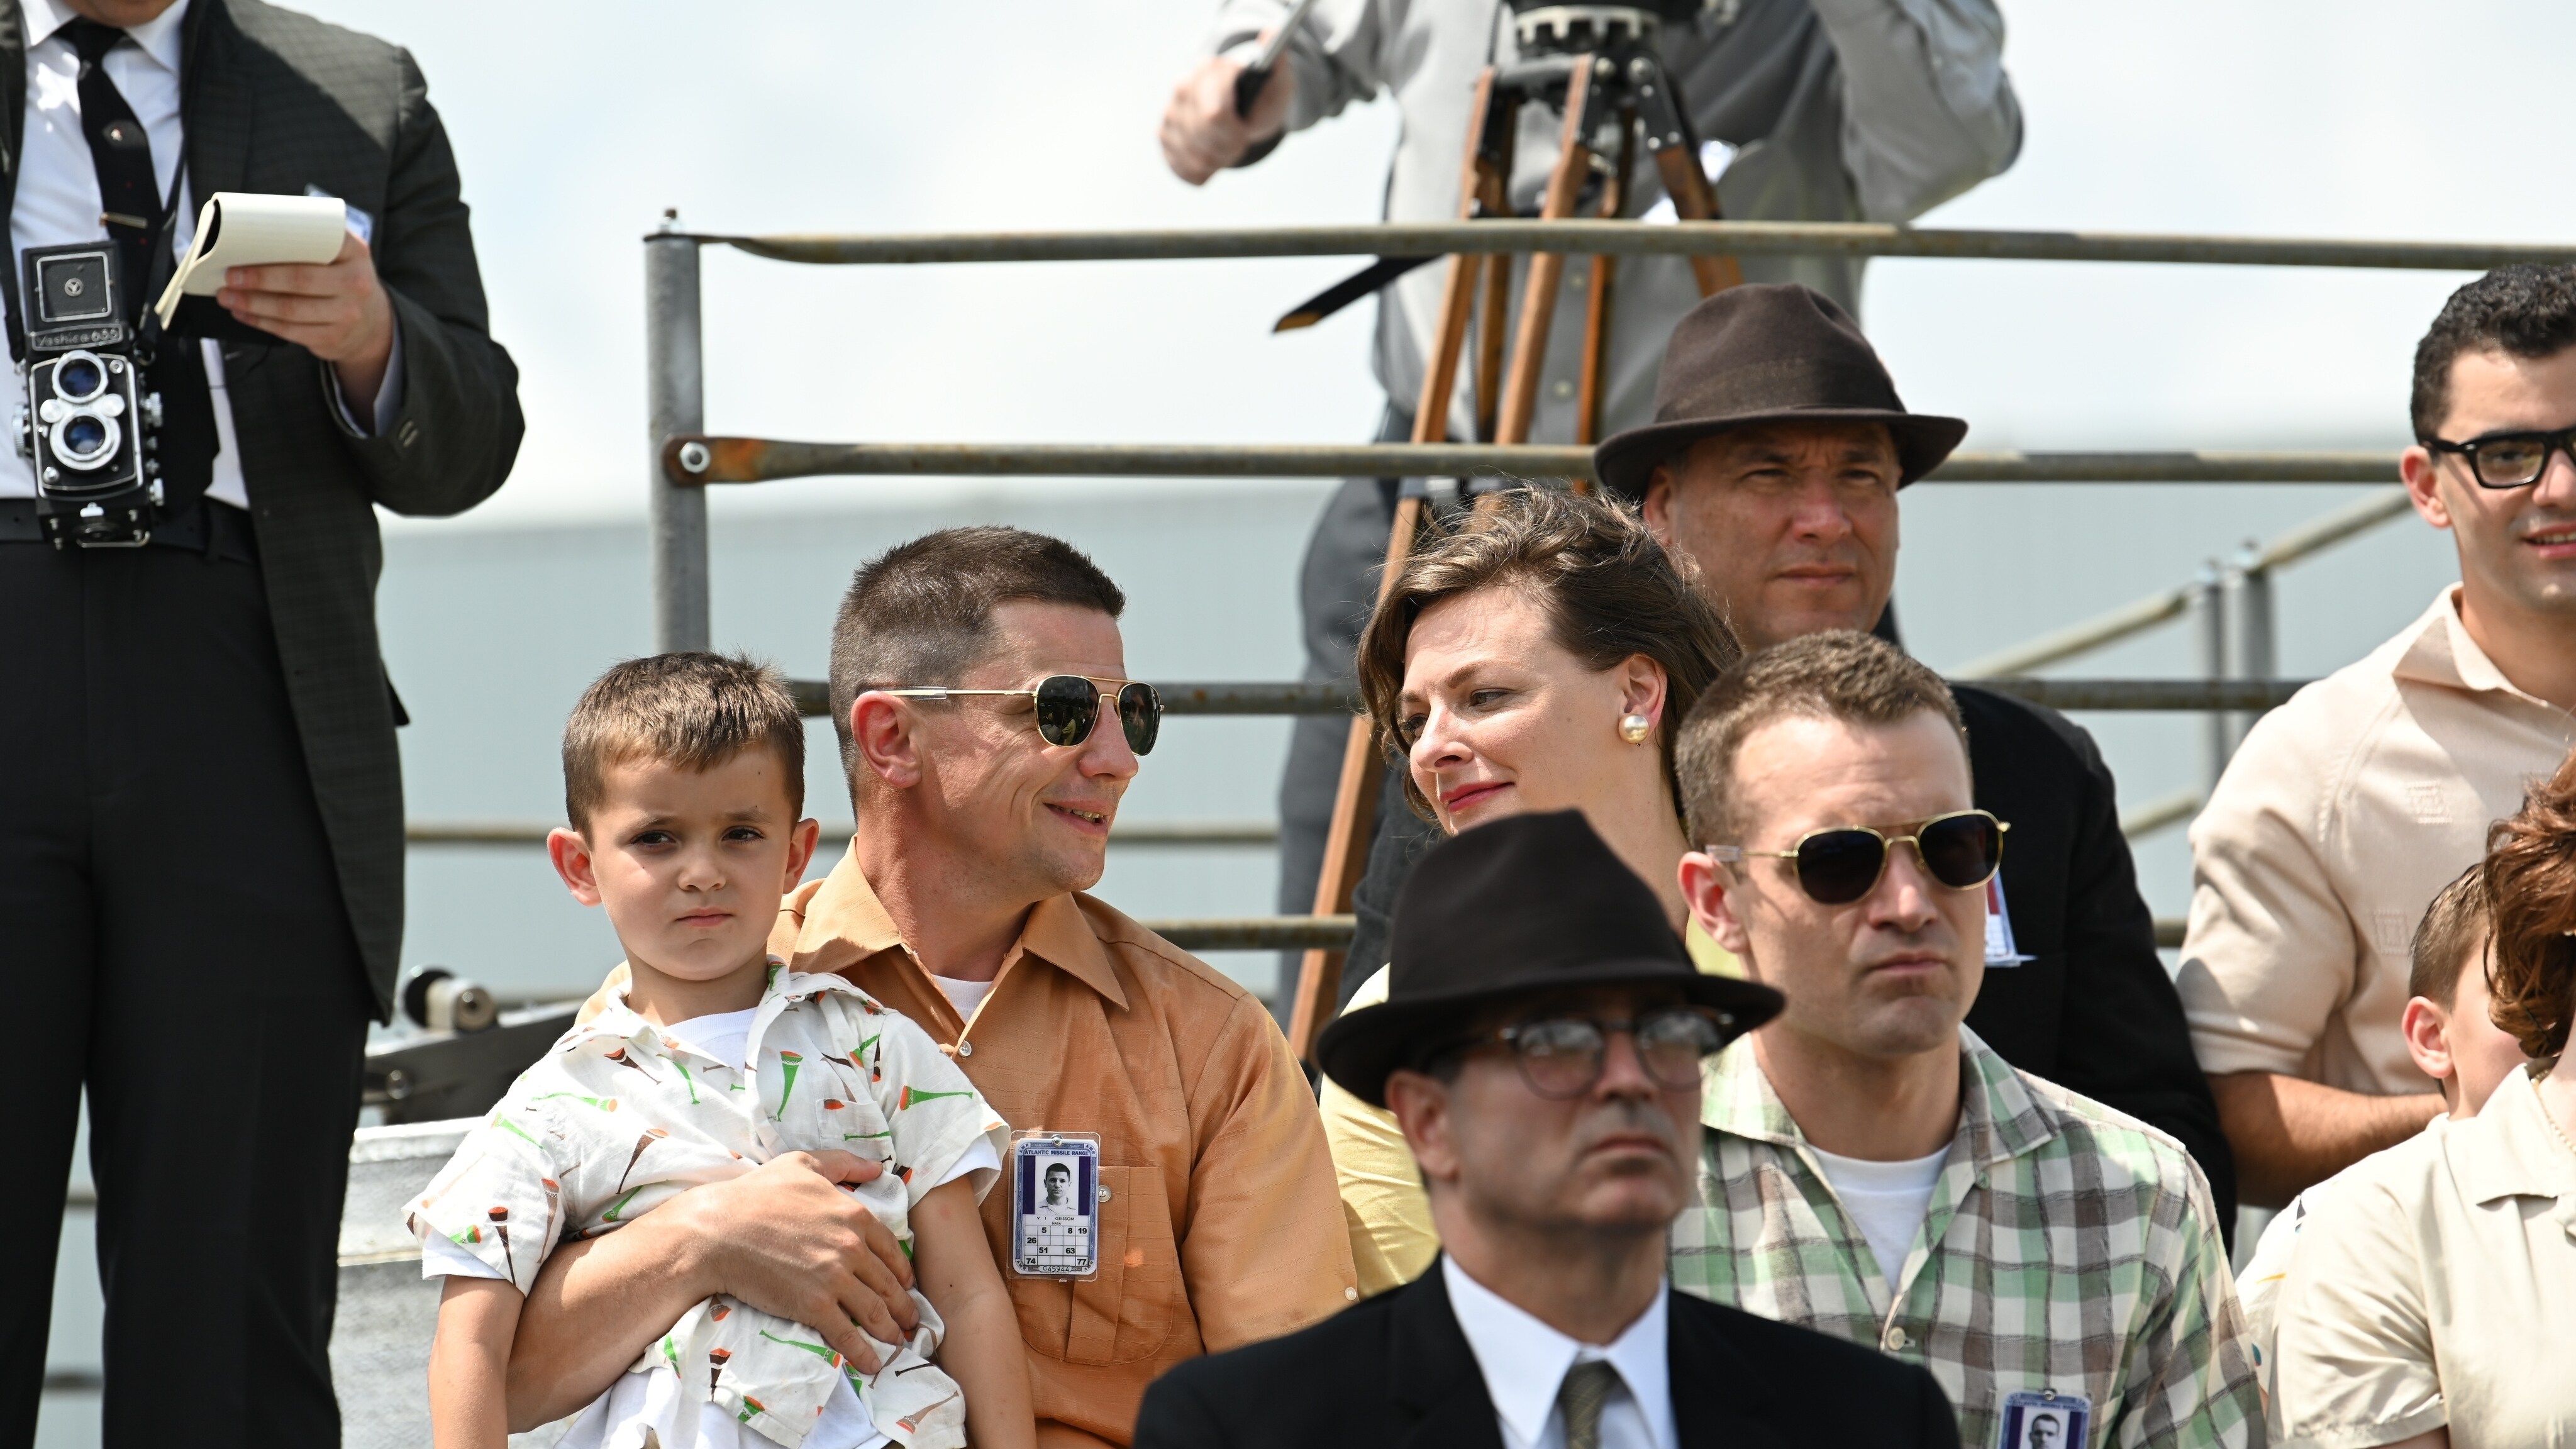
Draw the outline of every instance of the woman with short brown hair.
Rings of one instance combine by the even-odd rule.
[[[1686,935],[1703,969],[1734,973],[1733,963],[1689,923],[1676,872],[1687,849],[1673,765],[1673,737],[1692,704],[1742,653],[1732,632],[1627,506],[1550,488],[1523,487],[1492,496],[1412,553],[1362,635],[1357,660],[1362,696],[1407,801],[1445,835],[1520,813],[1574,809],[1655,892],[1671,928]],[[1438,1249],[1412,1157],[1391,1117],[1326,1083],[1322,1104],[1364,1293],[1409,1282]],[[1382,839],[1362,891],[1364,919],[1380,926],[1411,859]],[[1355,942],[1354,970],[1380,967],[1382,930]],[[1385,972],[1378,969],[1350,998],[1353,1007],[1384,998]]]
[[[2576,1338],[2576,1075],[2561,1069],[2576,1002],[2576,754],[2491,831],[2482,876],[2493,927],[2490,1015],[2535,1061],[2509,1075],[2477,1116],[2364,1160],[2346,1175],[2361,1184],[2319,1208],[2303,1226],[2279,1302],[2279,1360],[2275,1372],[2275,1437],[2286,1442],[2479,1448],[2563,1443],[2576,1403],[2566,1365]]]

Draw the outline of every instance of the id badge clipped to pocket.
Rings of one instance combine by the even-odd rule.
[[[2005,1396],[1996,1449],[2085,1449],[2089,1442],[2090,1402],[2083,1396],[2050,1390],[2015,1392]]]
[[[1040,1132],[1014,1135],[1012,1170],[1013,1269],[1021,1275],[1072,1280],[1091,1279],[1098,1274],[1099,1140],[1095,1134]]]

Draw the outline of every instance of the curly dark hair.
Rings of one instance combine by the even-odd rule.
[[[2494,1024],[2517,1037],[2525,1054],[2536,1059],[2555,1058],[2565,1050],[2576,1009],[2576,753],[2549,780],[2530,791],[2521,810],[2492,827],[2483,870],[2486,900],[2494,931],[2490,973]]]
[[[1741,646],[1721,615],[1698,593],[1690,566],[1666,552],[1627,503],[1526,483],[1485,497],[1450,529],[1417,545],[1366,626],[1357,653],[1358,682],[1380,746],[1401,779],[1408,803],[1427,819],[1432,811],[1411,780],[1397,726],[1410,630],[1423,611],[1441,600],[1494,587],[1526,587],[1546,602],[1556,643],[1595,670],[1607,670],[1638,654],[1656,661],[1666,676],[1666,704],[1655,733],[1677,819],[1682,811],[1672,755],[1677,727],[1704,690],[1741,657]]]
[[[2415,356],[2410,411],[2413,430],[2419,443],[2434,439],[2448,412],[2451,365],[2464,351],[2498,349],[2521,359],[2546,358],[2576,345],[2576,265],[2517,265],[2497,269],[2453,292],[2419,344]]]

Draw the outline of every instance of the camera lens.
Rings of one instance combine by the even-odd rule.
[[[105,419],[81,414],[70,419],[63,425],[60,448],[62,452],[72,458],[88,460],[111,446],[111,435]]]
[[[98,358],[85,352],[75,352],[66,357],[56,370],[54,383],[57,394],[73,402],[86,401],[100,394],[107,386],[107,376],[104,366]]]

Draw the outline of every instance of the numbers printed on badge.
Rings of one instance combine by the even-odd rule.
[[[1089,1278],[1098,1272],[1099,1145],[1096,1138],[1078,1135],[1028,1135],[1013,1142],[1012,1202],[1014,1227],[1013,1268],[1022,1275],[1070,1278]]]
[[[2089,1401],[2081,1395],[2045,1390],[2014,1392],[2005,1397],[1995,1449],[2084,1449],[2088,1443],[2090,1410]]]

